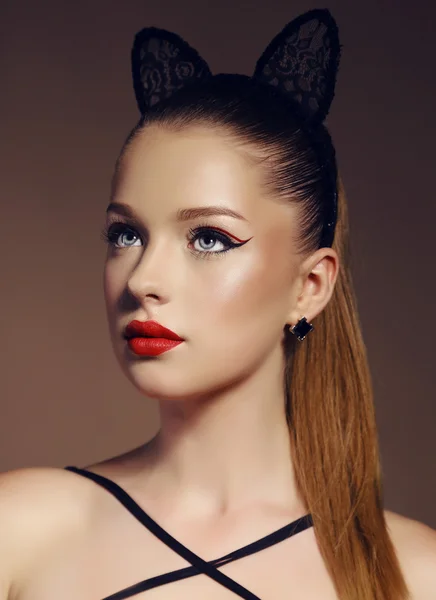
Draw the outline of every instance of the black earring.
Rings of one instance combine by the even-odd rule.
[[[303,341],[309,332],[313,330],[314,326],[310,323],[308,323],[306,318],[302,317],[297,324],[289,328],[290,332],[296,336],[299,341]]]

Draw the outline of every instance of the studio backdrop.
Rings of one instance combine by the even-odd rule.
[[[213,72],[251,73],[260,52],[285,23],[311,8],[329,8],[338,22],[343,49],[335,99],[326,123],[332,134],[349,203],[354,281],[373,377],[384,474],[386,507],[436,527],[436,390],[435,377],[436,301],[435,234],[436,94],[434,24],[436,20],[436,3],[372,0],[361,2],[333,0],[324,6],[310,2],[227,0],[212,1],[80,0],[73,2],[3,0],[0,11],[1,95],[1,330],[0,471],[31,466],[86,465],[128,450],[151,438],[159,426],[156,402],[141,396],[122,374],[111,350],[103,300],[102,275],[105,247],[100,238],[113,166],[123,141],[139,117],[131,81],[130,52],[135,32],[152,25],[180,33],[207,61]]]

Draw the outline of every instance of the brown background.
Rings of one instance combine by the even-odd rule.
[[[86,464],[126,451],[150,438],[159,426],[155,402],[142,397],[124,377],[113,356],[106,325],[101,280],[105,246],[99,239],[113,165],[122,141],[138,117],[130,76],[130,51],[134,33],[149,25],[177,31],[205,57],[214,73],[231,71],[250,74],[258,57],[275,34],[290,20],[309,8],[324,7],[302,0],[292,2],[220,0],[213,5],[206,1],[58,1],[2,0],[0,7],[1,49],[1,263],[2,267],[1,322],[2,349],[1,372],[0,471],[24,466]],[[373,373],[385,480],[386,507],[436,526],[435,347],[436,332],[435,299],[435,108],[436,104],[434,24],[436,20],[436,3],[419,2],[334,0],[328,4],[339,24],[344,49],[336,96],[328,122],[333,135],[350,203],[355,278],[363,327]]]

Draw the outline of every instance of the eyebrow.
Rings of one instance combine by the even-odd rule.
[[[200,217],[221,216],[229,216],[241,220],[248,221],[243,216],[230,208],[218,206],[207,206],[202,207],[179,209],[176,214],[175,219],[178,222],[193,220]],[[111,202],[107,207],[106,212],[115,212],[129,218],[136,219],[135,211],[132,208],[125,204],[116,202]]]

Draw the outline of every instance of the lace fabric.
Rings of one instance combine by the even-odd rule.
[[[274,38],[257,63],[253,77],[276,87],[299,104],[303,115],[313,123],[323,121],[328,113],[334,94],[334,89],[340,54],[340,47],[337,26],[328,12],[315,10],[305,14],[290,23]]]
[[[322,122],[328,113],[333,97],[340,56],[340,47],[337,26],[329,11],[316,9],[308,12],[288,23],[280,33],[272,40],[256,63],[253,79],[274,86],[299,105],[304,116],[313,123]],[[133,81],[138,107],[143,114],[158,102],[170,96],[180,88],[196,81],[212,76],[209,66],[199,53],[177,34],[163,29],[149,27],[143,29],[136,34],[131,56]]]
[[[198,52],[191,47],[178,35],[168,31],[152,27],[143,29],[136,35],[132,52],[132,72],[135,92],[138,106],[142,114],[162,99],[167,98],[180,88],[199,79],[211,76],[211,72],[206,62],[199,56]]]

